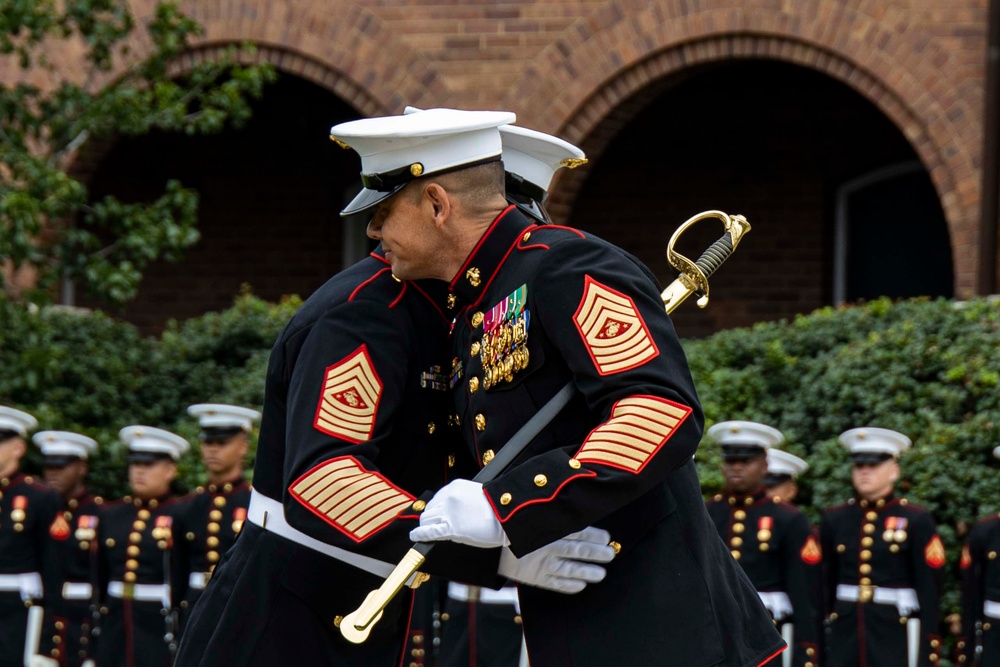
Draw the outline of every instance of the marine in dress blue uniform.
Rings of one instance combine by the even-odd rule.
[[[386,160],[377,180],[397,182],[399,195],[378,205],[368,234],[382,243],[399,278],[447,278],[454,320],[451,373],[460,425],[468,449],[480,463],[488,462],[522,424],[570,380],[576,395],[503,474],[485,485],[455,479],[435,494],[410,537],[418,541],[457,542],[485,548],[501,546],[501,565],[528,560],[535,549],[592,525],[608,531],[620,554],[606,568],[606,578],[573,595],[518,584],[530,661],[537,665],[590,664],[759,665],[774,657],[784,645],[754,589],[719,538],[705,508],[692,458],[701,436],[702,417],[686,362],[651,273],[625,252],[578,230],[538,224],[504,202],[502,166],[487,162],[453,178],[423,177],[420,168],[407,174],[399,160]],[[334,134],[367,158],[381,135],[389,144],[406,132],[405,120],[362,122]]]
[[[98,528],[103,499],[90,493],[86,486],[87,461],[97,448],[97,441],[82,434],[63,431],[41,431],[32,438],[43,454],[43,475],[46,483],[58,491],[62,500],[60,511],[49,530],[55,562],[60,575],[48,599],[39,650],[31,667],[92,667],[97,629],[96,581],[97,571]]]
[[[946,554],[930,512],[894,494],[894,485],[899,476],[898,455],[912,444],[902,433],[880,428],[856,428],[842,434],[839,442],[850,451],[853,464],[852,477],[857,495],[844,504],[828,509],[823,516],[820,532],[824,563],[824,588],[828,617],[827,664],[833,667],[905,667],[914,664],[924,667],[938,665],[943,647],[939,633],[939,603],[941,576]]]
[[[222,556],[233,544],[241,531],[247,516],[251,489],[243,475],[243,463],[249,448],[248,434],[261,415],[257,411],[239,406],[220,404],[198,404],[188,407],[188,413],[199,420],[202,457],[208,473],[208,480],[183,500],[187,530],[182,538],[187,542],[190,571],[186,597],[180,602],[180,619],[182,628],[191,609],[204,590]]]
[[[766,425],[747,421],[724,421],[711,426],[706,435],[721,445],[726,489],[708,502],[708,510],[721,536],[752,582],[792,650],[783,657],[788,665],[799,667],[819,667],[821,655],[822,618],[820,597],[821,553],[818,541],[804,513],[780,499],[768,496],[763,483],[769,469],[770,456],[785,439],[780,431]]]
[[[970,532],[963,550],[960,565],[962,574],[963,600],[962,616],[963,624],[963,636],[959,638],[957,660],[959,664],[983,667],[1000,667],[1000,513],[994,513],[980,519]],[[1000,460],[1000,446],[992,452]]]
[[[99,552],[98,557],[102,620],[96,663],[102,667],[170,667],[177,642],[177,608],[185,593],[188,577],[183,509],[170,485],[176,473],[176,463],[189,448],[189,443],[178,435],[158,428],[136,425],[120,430],[120,438],[128,446],[129,478],[132,494],[116,502],[105,504],[98,529]]]
[[[447,338],[450,319],[445,285],[397,280],[383,251],[334,276],[307,300],[279,337],[271,352],[248,521],[234,547],[224,556],[192,614],[178,660],[185,665],[361,664],[398,665],[407,633],[410,595],[397,596],[363,644],[350,644],[337,630],[343,616],[356,609],[412,545],[408,536],[431,494],[453,473],[472,466],[456,440],[457,419],[450,400]],[[462,115],[467,122],[449,132],[429,132],[414,149],[423,156],[419,169],[407,163],[406,171],[433,170],[444,159],[451,170],[500,153],[497,125],[513,114]],[[424,565],[425,571],[475,583],[498,585],[499,553],[455,545],[436,551]],[[366,169],[361,180],[383,190],[365,189],[345,212],[359,212],[390,196],[398,172],[381,174]]]
[[[805,460],[788,452],[778,449],[769,448],[767,452],[767,461],[768,471],[764,479],[764,486],[769,497],[778,497],[782,501],[794,505],[798,494],[798,488],[797,477],[808,470],[809,466]]]
[[[54,556],[49,531],[56,519],[60,503],[58,493],[20,471],[20,461],[26,451],[26,435],[37,426],[37,420],[25,412],[0,405],[0,667],[22,667],[26,659],[26,638],[30,642],[29,653],[36,654],[42,621],[42,607],[55,586]]]

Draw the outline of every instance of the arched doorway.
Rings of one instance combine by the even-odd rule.
[[[668,237],[683,220],[705,209],[745,214],[754,228],[735,256],[712,282],[712,304],[705,312],[688,305],[673,316],[681,335],[698,336],[726,328],[793,316],[834,302],[834,272],[851,245],[837,247],[837,198],[846,184],[891,165],[920,163],[903,133],[870,102],[842,83],[808,68],[771,60],[732,60],[695,66],[659,81],[624,102],[637,112],[623,125],[612,116],[583,142],[583,148],[598,147],[599,155],[572,205],[569,223],[615,242],[642,259],[665,283],[675,278],[663,255]],[[917,200],[923,205],[905,213],[912,232],[907,252],[931,254],[940,261],[896,266],[893,271],[936,271],[945,287],[931,296],[950,295],[953,278],[945,219],[928,173],[921,167],[909,175],[904,187],[883,187],[877,195],[878,206],[854,207],[851,217],[868,216],[859,229],[886,221],[886,214]],[[722,231],[705,222],[683,245],[692,258]],[[896,297],[913,295],[900,292],[886,295]],[[939,257],[943,245],[947,258]]]
[[[338,215],[345,201],[358,188],[358,157],[328,140],[330,126],[359,116],[358,112],[334,94],[303,79],[284,73],[254,105],[253,117],[242,129],[228,129],[217,135],[194,137],[162,133],[117,141],[93,174],[90,186],[95,195],[112,194],[125,201],[148,200],[160,194],[167,179],[175,178],[199,192],[199,242],[187,249],[179,263],[157,262],[148,267],[136,298],[120,310],[110,310],[150,332],[159,331],[169,318],[183,319],[229,306],[245,283],[260,297],[273,301],[290,294],[307,296],[357,254],[344,245],[346,227]],[[79,293],[77,305],[105,308]]]

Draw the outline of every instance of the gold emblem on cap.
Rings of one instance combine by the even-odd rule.
[[[476,267],[472,267],[466,271],[466,277],[470,283],[474,287],[478,287],[481,282],[480,270]]]
[[[560,161],[561,165],[569,169],[574,169],[578,167],[588,163],[590,161],[586,158],[566,158]]]
[[[424,166],[419,162],[411,164],[410,169],[411,174],[415,177],[418,177],[422,175],[424,171]]]
[[[341,148],[347,150],[351,148],[349,145],[332,135],[330,135],[329,139]]]

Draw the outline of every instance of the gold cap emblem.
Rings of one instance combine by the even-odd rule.
[[[419,162],[411,164],[410,169],[411,174],[415,177],[418,177],[422,175],[424,171],[424,166]]]
[[[565,158],[559,163],[563,166],[569,169],[574,169],[578,167],[588,163],[589,160],[586,158]]]
[[[330,140],[332,141],[341,148],[345,150],[351,149],[349,145],[330,134]]]

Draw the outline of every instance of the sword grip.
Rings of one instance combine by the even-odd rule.
[[[695,261],[695,265],[702,271],[706,278],[711,277],[734,252],[734,247],[731,234],[727,232],[705,250],[699,258]]]

